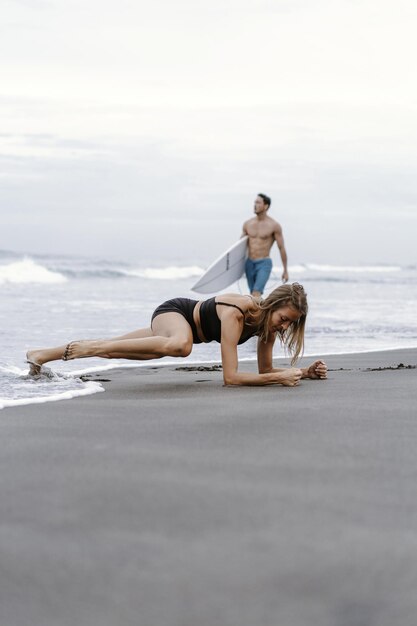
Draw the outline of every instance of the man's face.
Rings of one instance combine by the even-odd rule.
[[[268,205],[264,203],[264,199],[259,196],[257,196],[255,200],[254,207],[254,213],[257,215],[261,214],[267,211],[268,209]]]

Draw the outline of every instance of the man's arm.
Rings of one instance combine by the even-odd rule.
[[[277,243],[279,250],[283,267],[283,271],[282,276],[283,283],[287,283],[289,276],[288,277],[287,260],[287,255],[284,243],[284,240],[281,227],[277,222],[274,232],[274,238]]]

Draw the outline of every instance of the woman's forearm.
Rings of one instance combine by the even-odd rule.
[[[275,368],[271,367],[259,367],[259,374],[267,374],[271,373],[276,374],[282,374],[288,372],[288,368]]]
[[[298,368],[300,369],[302,373],[301,378],[303,378],[305,379],[310,377],[309,368]],[[288,371],[286,368],[272,368],[267,372],[278,373],[282,373]]]
[[[278,373],[272,372],[258,374],[246,372],[235,372],[230,374],[224,373],[224,384],[228,386],[230,385],[251,386],[262,386],[266,385],[277,384],[280,382]]]
[[[261,386],[275,384],[282,384],[286,386],[292,386],[297,385],[301,377],[301,370],[296,368],[285,368],[274,371],[271,371],[257,374],[253,373],[246,373],[234,372],[229,374],[224,371],[224,379],[225,385],[236,385]]]

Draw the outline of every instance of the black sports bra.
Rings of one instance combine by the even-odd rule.
[[[238,309],[245,318],[245,312],[237,305],[220,301],[216,302],[214,297],[204,301],[203,301],[200,307],[200,321],[202,331],[207,342],[214,341],[221,342],[221,322],[217,314],[216,305],[224,305]],[[240,337],[238,344],[242,344],[243,343],[256,334],[256,330],[252,328],[245,326]]]

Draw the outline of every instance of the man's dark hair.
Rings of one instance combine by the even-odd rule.
[[[269,208],[271,204],[271,198],[266,195],[262,193],[259,193],[258,196],[262,198],[264,203],[264,204],[268,205]]]

